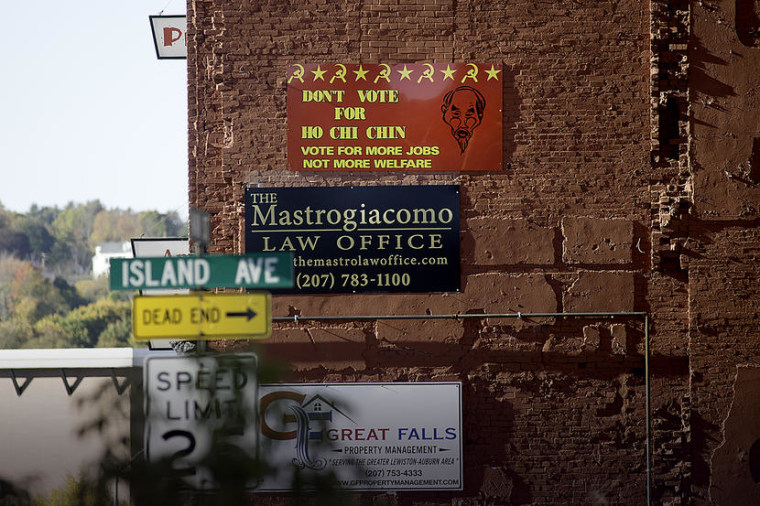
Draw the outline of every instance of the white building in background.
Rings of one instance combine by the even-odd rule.
[[[110,268],[110,260],[113,258],[133,258],[131,241],[125,241],[123,242],[108,242],[97,245],[95,254],[92,259],[92,268],[93,278],[96,279],[102,275],[108,275]]]

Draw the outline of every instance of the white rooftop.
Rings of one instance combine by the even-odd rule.
[[[65,349],[27,349],[0,350],[0,369],[17,369],[104,368],[115,368],[142,367],[146,358],[150,356],[177,356],[174,351],[159,351],[142,348],[67,348]]]

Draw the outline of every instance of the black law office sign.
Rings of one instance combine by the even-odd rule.
[[[459,187],[454,185],[438,186],[305,187],[301,188],[248,188],[245,195],[246,253],[263,252],[292,252],[295,288],[272,291],[283,293],[334,293],[460,291],[459,262]]]

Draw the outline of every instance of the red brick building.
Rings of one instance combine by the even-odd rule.
[[[274,333],[264,346],[265,355],[290,360],[293,380],[303,382],[462,381],[465,486],[462,492],[403,492],[387,499],[396,504],[646,504],[648,491],[654,504],[751,504],[760,499],[760,465],[753,444],[760,439],[757,392],[760,387],[760,290],[757,280],[760,250],[760,125],[759,115],[760,11],[752,0],[714,2],[605,0],[583,1],[294,1],[194,0],[188,2],[189,204],[211,213],[211,252],[246,252],[245,188],[456,185],[459,189],[460,292],[274,295]],[[488,171],[289,171],[287,81],[294,64],[415,64],[494,63],[502,66],[502,168]],[[469,315],[475,317],[384,319],[384,315]],[[651,468],[647,462],[647,426],[651,426]],[[217,344],[218,349],[245,349],[245,343]],[[549,313],[541,317],[477,316]],[[647,381],[652,395],[647,416]]]

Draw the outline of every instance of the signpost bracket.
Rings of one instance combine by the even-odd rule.
[[[14,369],[10,369],[10,373],[13,384],[18,397],[22,395],[26,389],[30,384],[33,378],[32,376],[25,377],[23,384],[19,385]]]
[[[61,368],[60,371],[62,380],[66,389],[68,395],[71,396],[79,386],[83,380],[82,376],[76,378],[73,384],[69,384],[68,379],[65,372],[65,369]]]
[[[119,383],[114,369],[112,367],[111,371],[111,378],[116,389],[118,395],[122,395],[130,385],[130,381],[129,377],[125,377],[124,381],[120,385]]]

